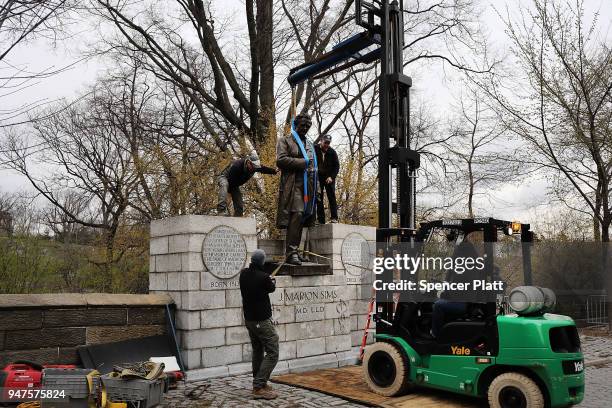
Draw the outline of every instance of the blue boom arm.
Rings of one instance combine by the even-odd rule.
[[[334,46],[331,51],[324,54],[315,60],[301,65],[290,70],[288,81],[292,87],[310,78],[321,78],[360,63],[369,63],[379,59],[381,52],[380,47],[364,53],[361,52],[375,44],[380,44],[380,36],[377,34],[373,35],[366,31],[350,37]],[[348,60],[352,60],[334,69],[329,69]]]

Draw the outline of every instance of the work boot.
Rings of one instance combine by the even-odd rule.
[[[293,265],[300,266],[302,265],[302,263],[297,252],[293,252],[288,255],[286,260],[285,263]]]
[[[275,392],[270,389],[266,389],[264,386],[263,388],[259,388],[253,389],[252,394],[254,399],[262,399],[271,400],[277,398],[278,396]]]

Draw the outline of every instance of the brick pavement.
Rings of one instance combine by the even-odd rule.
[[[273,401],[253,400],[250,395],[251,378],[250,374],[230,377],[218,378],[200,382],[188,383],[186,388],[181,384],[179,388],[168,393],[163,408],[193,408],[216,407],[222,408],[263,407],[296,408],[300,407],[311,408],[337,407],[344,408],[358,408],[364,405],[352,403],[339,398],[316,392],[280,384],[271,384],[279,394],[279,399]],[[580,404],[580,408],[607,408],[612,407],[612,363],[603,366],[587,367],[586,372],[586,393],[584,402]],[[612,357],[612,339],[603,337],[583,336],[581,338],[586,361]],[[194,400],[187,398],[185,393],[190,391],[204,389],[203,393],[198,399]],[[206,385],[210,385],[207,389],[202,388]]]
[[[581,345],[583,350],[584,356],[586,361],[593,360],[597,360],[605,358],[612,358],[612,338],[607,337],[585,336],[581,336]]]
[[[352,403],[339,398],[316,392],[280,384],[270,384],[279,395],[278,399],[272,401],[256,400],[251,399],[252,375],[241,375],[237,376],[211,379],[207,381],[187,383],[186,390],[182,384],[177,390],[170,391],[166,396],[163,408],[193,408],[216,407],[222,408],[263,407],[294,408],[302,407],[311,408],[338,407],[343,408],[360,408],[364,405]],[[198,391],[204,389],[200,397],[196,400],[189,399],[184,393],[194,390]],[[203,388],[209,383],[209,388]]]
[[[585,397],[583,401],[579,406],[581,408],[607,408],[612,407],[612,363],[605,366],[593,367],[586,367],[586,386]]]

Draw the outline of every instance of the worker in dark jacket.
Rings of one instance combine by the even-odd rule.
[[[232,161],[222,172],[218,178],[219,194],[217,209],[217,214],[222,215],[227,214],[227,195],[231,193],[234,210],[234,216],[239,217],[243,216],[244,210],[244,204],[240,187],[253,177],[256,172],[267,174],[276,174],[276,170],[273,168],[262,166],[257,153],[253,152],[248,157]]]
[[[332,140],[331,135],[327,134],[321,137],[320,143],[314,147],[317,155],[318,170],[319,186],[320,184],[319,204],[317,208],[318,223],[325,224],[324,197],[324,191],[327,195],[331,216],[331,223],[338,223],[337,204],[335,190],[335,181],[340,169],[339,159],[335,150],[330,145]]]
[[[279,357],[279,338],[271,318],[272,312],[269,294],[275,291],[275,279],[263,269],[265,258],[265,251],[258,249],[252,254],[250,266],[241,271],[239,280],[242,299],[245,324],[252,344],[253,398],[258,399],[273,399],[278,396],[267,383]]]

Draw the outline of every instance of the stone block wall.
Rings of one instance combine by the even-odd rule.
[[[345,283],[349,289],[348,306],[350,313],[350,327],[351,345],[356,348],[361,344],[367,317],[369,301],[373,294],[371,284],[373,280],[371,265],[375,250],[376,231],[375,227],[344,224],[339,224],[318,225],[310,229],[309,235],[311,251],[331,259],[320,258],[318,262],[326,262],[332,265],[334,275],[344,277]],[[365,251],[369,252],[368,259],[360,259]],[[368,336],[368,343],[373,340],[372,335]],[[375,324],[372,320],[370,328],[374,328]],[[365,267],[361,268],[352,265],[360,265]]]
[[[247,331],[244,324],[238,279],[240,269],[248,263],[251,253],[258,247],[255,219],[247,218],[190,215],[153,221],[151,225],[151,240],[150,293],[167,293],[177,303],[176,326],[189,380],[244,373],[251,371],[251,347]],[[317,276],[277,276],[277,289],[271,296],[274,322],[280,339],[280,360],[275,373],[306,370],[321,367],[334,367],[355,362],[362,336],[370,293],[365,293],[361,286],[367,281],[369,270],[347,272],[342,264],[343,248],[349,236],[365,242],[374,242],[375,228],[335,224],[312,227],[307,235],[312,250],[330,259],[319,258],[319,262],[329,262],[333,267],[333,275]],[[234,265],[227,270],[218,264],[210,266],[203,260],[206,256],[215,258],[213,252],[231,251],[220,243],[219,228],[230,235],[239,234],[244,241],[245,263],[241,252],[219,255],[218,259]],[[277,250],[278,242],[262,240],[261,247],[269,252]],[[240,239],[235,244],[241,247]]]
[[[240,269],[247,265],[253,251],[257,248],[256,227],[255,219],[193,215],[188,215],[152,221],[151,226],[150,257],[150,293],[165,293],[173,298],[177,306],[176,319],[177,335],[187,370],[192,370],[191,377],[219,374],[218,370],[209,370],[216,366],[244,362],[242,342],[244,335],[241,329],[244,325],[238,279]],[[227,277],[216,277],[203,262],[203,245],[207,235],[217,227],[229,227],[242,237],[245,247],[245,255]],[[202,373],[193,372],[196,369],[204,369]]]
[[[43,364],[80,364],[77,347],[83,345],[106,343],[155,335],[166,333],[166,305],[172,303],[172,299],[166,295],[63,294],[49,294],[47,295],[0,295],[0,367],[17,360],[28,360]]]

